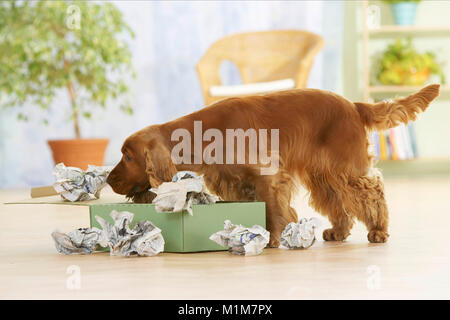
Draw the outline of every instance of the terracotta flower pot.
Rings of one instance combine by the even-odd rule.
[[[74,166],[86,170],[88,165],[89,164],[103,166],[105,151],[110,139],[71,139],[69,140],[49,140],[48,143],[52,151],[53,157],[55,164],[62,162],[67,166]]]

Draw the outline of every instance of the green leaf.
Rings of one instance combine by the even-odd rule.
[[[89,112],[83,112],[83,116],[88,119],[90,119],[92,116],[93,115]]]

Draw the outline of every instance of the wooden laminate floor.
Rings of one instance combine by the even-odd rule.
[[[127,299],[138,298],[161,299],[331,299],[335,298],[378,299],[403,298],[450,298],[450,178],[417,178],[413,180],[386,180],[386,191],[391,214],[390,239],[387,244],[371,244],[367,242],[365,227],[358,223],[346,242],[323,242],[321,238],[311,249],[296,251],[266,248],[260,256],[250,257],[234,256],[226,252],[179,254],[163,253],[155,257],[110,257],[108,253],[100,253],[88,256],[77,255],[65,256],[56,252],[50,233],[57,228],[65,232],[89,224],[87,207],[52,205],[0,205],[0,298],[53,299],[73,299],[108,298]],[[23,199],[28,195],[28,190],[0,190],[0,202]],[[295,204],[301,216],[312,216],[316,214],[306,206],[306,199],[299,197]],[[80,274],[79,289],[74,278],[74,270]],[[330,226],[325,217],[322,229]]]

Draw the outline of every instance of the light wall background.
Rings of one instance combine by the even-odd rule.
[[[361,7],[359,1],[226,1],[222,2],[206,1],[193,2],[181,1],[148,2],[138,1],[115,1],[136,34],[135,38],[130,40],[137,77],[131,84],[131,97],[135,112],[131,117],[120,112],[118,107],[111,101],[106,111],[95,109],[93,119],[89,121],[82,120],[82,133],[84,137],[107,137],[111,139],[105,158],[106,164],[113,165],[120,159],[120,146],[128,135],[146,126],[167,121],[200,108],[204,105],[195,69],[195,65],[207,48],[215,41],[227,35],[238,32],[278,29],[299,29],[308,30],[323,35],[326,46],[316,58],[308,83],[309,87],[327,89],[343,94],[353,101],[362,100],[361,21]],[[69,102],[67,92],[62,91],[52,105],[51,112],[45,115],[49,120],[48,127],[41,124],[42,112],[31,105],[23,106],[32,119],[26,123],[16,121],[17,110],[0,110],[0,187],[24,187],[48,184],[54,182],[50,172],[54,166],[46,139],[73,138],[72,125],[68,122]],[[425,158],[450,158],[450,125],[450,93],[444,93],[416,123],[420,155]],[[419,6],[416,23],[420,25],[449,25],[450,1],[422,1]],[[417,37],[415,42],[420,51],[435,50],[441,60],[447,60],[450,55],[450,34],[440,34]],[[380,6],[384,23],[394,23],[389,6],[381,1],[370,1]],[[382,38],[371,43],[371,55],[381,49],[393,38]],[[226,84],[238,83],[239,79],[233,70],[225,68],[223,73]],[[446,62],[445,73],[450,76],[450,63]]]
[[[309,87],[327,89],[342,94],[354,101],[362,100],[361,21],[361,4],[357,1],[325,1],[216,1],[150,1],[119,1],[115,2],[136,34],[135,39],[129,39],[137,78],[132,82],[130,95],[135,113],[131,116],[124,115],[112,101],[106,111],[95,108],[93,119],[89,121],[82,120],[82,133],[84,137],[107,137],[111,139],[105,158],[106,164],[112,165],[119,161],[121,144],[128,135],[146,126],[167,121],[196,110],[204,106],[195,66],[202,55],[213,42],[227,35],[238,32],[278,29],[301,29],[311,31],[324,36],[325,46],[315,60],[308,83]],[[61,91],[47,116],[50,125],[45,126],[40,123],[42,112],[32,105],[23,106],[32,119],[26,123],[16,121],[17,110],[0,110],[0,187],[24,187],[49,184],[53,182],[51,171],[54,166],[46,139],[73,138],[72,125],[68,122],[69,102],[67,92]],[[420,118],[416,124],[419,151],[422,158],[450,158],[450,125],[450,93],[446,92]],[[450,1],[421,1],[417,15],[416,24],[442,26],[449,25]],[[445,66],[446,79],[450,82],[450,33],[426,35],[413,38],[419,51],[434,50],[440,60],[448,61]],[[393,20],[390,8],[383,1],[370,1],[381,7],[383,23],[392,24]],[[225,65],[223,70],[224,80],[227,84],[240,83],[235,71]],[[393,38],[380,38],[371,43],[371,55],[384,48]]]
[[[130,41],[137,77],[131,85],[131,96],[135,112],[131,117],[121,113],[112,101],[106,111],[96,109],[91,121],[81,121],[82,135],[86,137],[107,137],[111,139],[106,155],[105,164],[112,165],[119,161],[121,144],[128,135],[146,126],[167,121],[194,111],[204,106],[195,66],[202,55],[213,42],[227,35],[238,32],[278,29],[300,29],[312,31],[323,36],[327,45],[316,58],[308,83],[309,87],[323,88],[342,93],[341,70],[341,48],[343,32],[343,2],[328,1],[225,1],[221,2],[207,1],[150,1],[120,1],[114,2],[122,11],[126,19],[137,35]],[[32,119],[26,123],[16,121],[17,110],[0,110],[0,187],[24,187],[51,184],[54,180],[50,173],[54,165],[46,139],[73,138],[72,125],[67,121],[69,113],[69,102],[67,92],[61,91],[48,114],[49,126],[41,125],[41,111],[33,106],[23,106]],[[231,70],[224,69],[224,76],[229,84],[240,82]]]

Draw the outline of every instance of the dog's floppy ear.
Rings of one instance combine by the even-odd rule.
[[[148,147],[144,147],[144,152],[146,168],[146,172],[148,176],[151,187],[158,187],[161,183],[171,181],[173,176],[175,175],[177,171],[175,166],[172,161],[171,156],[170,150],[166,146],[159,142],[153,140]]]

